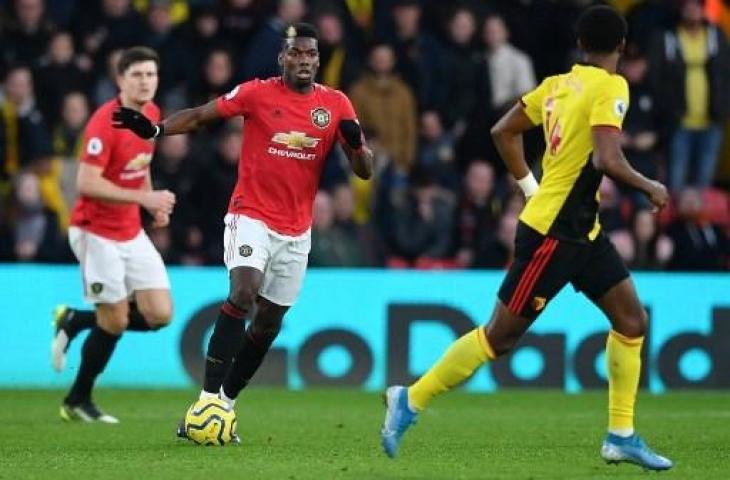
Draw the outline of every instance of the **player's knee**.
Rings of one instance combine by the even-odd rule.
[[[120,335],[127,329],[129,322],[128,315],[124,312],[111,312],[110,314],[99,316],[98,321],[100,327],[109,333],[116,335]]]
[[[648,319],[648,314],[644,308],[639,308],[634,314],[630,315],[625,323],[626,325],[627,331],[622,333],[626,336],[632,338],[641,337],[645,336]]]
[[[144,307],[140,307],[140,312],[149,326],[155,330],[162,328],[169,324],[172,318],[172,305],[160,303],[152,306]]]
[[[504,338],[503,339],[493,340],[490,339],[490,345],[496,357],[500,357],[507,354],[513,349],[517,342],[517,339]]]
[[[252,285],[235,285],[231,290],[229,298],[232,303],[241,310],[250,311],[255,303],[258,292]]]
[[[627,337],[632,338],[643,337],[646,332],[648,319],[648,315],[645,309],[640,307],[631,311],[622,312],[620,316],[613,323],[613,328],[619,333]]]

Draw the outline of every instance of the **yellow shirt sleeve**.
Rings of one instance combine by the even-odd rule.
[[[597,93],[595,97],[591,108],[590,121],[590,126],[607,126],[621,129],[624,119],[629,107],[629,92],[627,83],[625,79],[618,75],[612,75],[610,82],[606,82]]]
[[[543,120],[542,111],[545,97],[548,91],[548,82],[551,77],[548,77],[535,89],[527,93],[520,99],[523,106],[523,110],[534,125],[542,124]]]

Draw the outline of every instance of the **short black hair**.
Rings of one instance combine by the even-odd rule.
[[[152,49],[142,46],[134,46],[123,51],[117,65],[117,71],[119,75],[123,75],[132,64],[147,61],[154,61],[159,69],[160,61],[159,55]]]
[[[287,45],[288,40],[296,38],[311,38],[318,41],[319,40],[318,31],[314,25],[307,23],[301,22],[288,25],[283,32],[283,48]]]
[[[576,27],[578,38],[582,47],[586,52],[603,53],[610,53],[616,51],[626,37],[628,29],[627,23],[623,16],[616,10],[611,7],[603,5],[589,7],[582,13],[578,19]]]

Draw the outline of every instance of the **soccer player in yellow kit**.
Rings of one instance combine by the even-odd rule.
[[[471,376],[478,367],[509,352],[554,296],[568,283],[583,293],[605,313],[611,324],[606,350],[609,389],[608,430],[600,455],[609,463],[630,462],[648,469],[663,470],[671,468],[672,461],[653,452],[635,432],[633,426],[634,404],[640,377],[640,354],[646,327],[647,315],[639,300],[628,271],[609,239],[602,233],[597,214],[599,201],[598,188],[604,174],[644,193],[658,210],[668,202],[668,192],[661,183],[645,178],[629,166],[620,148],[621,126],[629,104],[628,83],[615,71],[626,40],[627,24],[619,13],[606,5],[588,8],[579,18],[577,26],[579,46],[584,53],[584,62],[577,64],[567,73],[547,78],[534,90],[526,94],[491,130],[501,156],[528,199],[520,219],[515,241],[515,258],[502,284],[490,322],[457,339],[434,366],[410,387],[392,386],[386,390],[386,416],[381,432],[382,447],[390,457],[395,457],[402,436],[435,396],[449,390]],[[542,164],[544,173],[539,186],[524,159],[522,132],[541,124],[547,145]]]

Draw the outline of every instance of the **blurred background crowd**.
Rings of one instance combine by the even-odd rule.
[[[578,59],[573,28],[577,15],[591,1],[567,0],[310,0],[0,0],[0,261],[73,262],[65,235],[76,191],[75,178],[84,125],[94,108],[115,96],[114,65],[121,49],[135,45],[149,45],[161,55],[161,77],[157,101],[165,113],[207,102],[246,80],[278,75],[277,58],[284,24],[305,20],[317,25],[320,33],[321,65],[317,81],[349,94],[376,158],[375,180],[365,183],[350,176],[345,156],[336,148],[327,163],[314,207],[312,266],[419,268],[504,268],[511,260],[517,218],[524,201],[495,152],[488,130],[498,117],[544,77],[565,71]],[[727,123],[730,116],[730,0],[617,0],[610,2],[627,15],[631,34],[621,69],[631,88],[631,103],[623,135],[624,151],[633,167],[668,184],[673,196],[672,207],[654,216],[644,198],[606,179],[600,188],[602,225],[633,269],[726,270],[730,267],[730,130]],[[149,232],[168,264],[215,265],[221,264],[223,218],[236,177],[242,135],[239,122],[213,124],[195,135],[164,137],[159,141],[152,165],[154,185],[177,193],[178,203],[170,227]],[[543,145],[539,128],[526,136],[526,153],[538,176]]]

